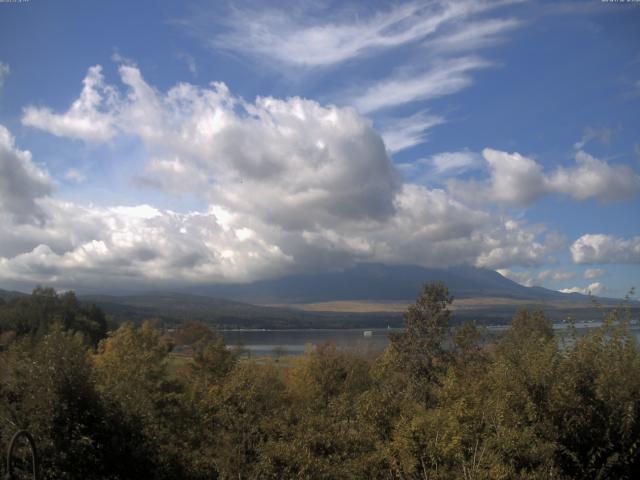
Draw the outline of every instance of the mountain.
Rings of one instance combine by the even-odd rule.
[[[379,264],[361,264],[340,272],[297,275],[243,284],[210,285],[176,292],[150,292],[120,295],[79,295],[80,301],[96,304],[117,321],[139,321],[149,318],[160,318],[170,325],[189,319],[227,328],[370,328],[402,325],[403,308],[413,302],[426,282],[441,281],[445,283],[456,300],[454,304],[456,321],[471,320],[489,324],[508,323],[518,308],[542,306],[554,320],[560,321],[570,315],[578,319],[589,320],[601,318],[602,312],[592,306],[589,297],[575,293],[567,294],[539,287],[525,287],[504,277],[492,270],[469,267],[437,269],[414,266],[391,266]],[[25,294],[0,290],[0,298],[8,299]],[[598,299],[609,306],[619,302],[614,299]],[[640,310],[640,303],[634,302],[634,310]]]
[[[18,297],[24,296],[28,295],[25,293],[16,291],[12,291],[0,289],[0,299],[5,300],[3,301],[8,301]]]
[[[470,267],[457,267],[437,269],[406,265],[396,266],[369,263],[357,265],[344,271],[336,272],[296,275],[244,284],[235,284],[213,285],[191,289],[192,293],[255,303],[298,303],[321,302],[341,300],[414,301],[424,282],[443,281],[455,298],[496,297],[530,301],[564,300],[579,301],[588,297],[577,294],[566,294],[540,287],[525,287],[504,277],[493,270]]]

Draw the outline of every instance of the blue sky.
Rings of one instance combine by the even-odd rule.
[[[428,266],[475,265],[494,269],[526,285],[621,296],[640,279],[640,129],[640,3],[467,1],[405,2],[300,2],[282,10],[280,2],[47,2],[36,1],[0,4],[0,283],[10,288],[45,283],[67,288],[126,286],[150,288],[213,282],[244,281],[306,271],[334,269],[360,262],[413,263]]]

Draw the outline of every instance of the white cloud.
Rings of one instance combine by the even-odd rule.
[[[584,275],[583,275],[585,279],[592,279],[601,276],[605,274],[605,272],[603,269],[593,268],[589,268],[584,271]]]
[[[320,15],[316,12],[292,7],[285,11],[259,11],[236,8],[226,15],[223,24],[228,31],[210,40],[212,46],[252,55],[260,59],[267,57],[281,63],[307,67],[324,67],[334,65],[367,54],[371,51],[401,46],[421,39],[432,34],[445,25],[460,21],[472,15],[497,6],[498,2],[461,0],[457,1],[411,2],[392,6],[386,11],[380,11],[372,15],[351,10],[333,12],[336,21],[326,20],[326,15]],[[201,35],[208,38],[207,25]]]
[[[583,200],[594,197],[604,202],[612,202],[631,198],[640,192],[640,176],[627,165],[611,165],[579,150],[576,154],[576,166],[569,168],[560,168],[549,177],[548,182],[551,191],[567,194],[578,200]]]
[[[595,282],[585,287],[576,287],[576,286],[569,288],[560,289],[559,291],[563,293],[579,293],[585,295],[600,295],[606,292],[607,289],[599,282]]]
[[[115,118],[114,110],[117,110],[117,98],[114,90],[110,86],[105,86],[101,66],[97,65],[90,68],[83,82],[84,86],[79,98],[74,101],[66,113],[60,114],[53,113],[50,109],[31,106],[25,108],[22,119],[22,124],[46,131],[57,136],[74,138],[83,140],[100,142],[111,139],[115,134],[114,122]]]
[[[189,71],[192,75],[197,76],[198,74],[198,66],[196,61],[194,57],[187,53],[182,52],[177,55],[179,59],[183,61]]]
[[[365,92],[350,99],[349,102],[358,108],[360,112],[367,113],[412,102],[429,100],[457,92],[471,85],[472,81],[469,71],[490,66],[489,62],[476,57],[464,57],[439,62],[433,65],[427,70],[423,72],[409,74],[402,72],[382,81],[378,82],[367,88]]]
[[[0,124],[0,216],[7,216],[14,221],[20,222],[43,221],[44,214],[37,200],[52,193],[53,186],[50,178],[47,173],[38,167],[32,162],[31,153],[17,148],[13,137],[5,127]]]
[[[551,271],[550,276],[551,280],[554,282],[561,282],[569,280],[575,277],[575,274],[571,272],[559,271]]]
[[[375,261],[442,266],[461,264],[496,267],[514,263],[543,263],[553,251],[553,245],[536,241],[539,232],[524,225],[505,224],[484,212],[470,209],[454,201],[443,191],[431,190],[418,186],[406,185],[395,199],[397,214],[385,221],[357,222],[350,225],[285,231],[254,216],[236,213],[220,206],[186,214],[156,209],[148,205],[103,208],[81,205],[49,199],[42,203],[49,221],[39,227],[30,224],[8,225],[0,222],[0,281],[23,284],[44,283],[70,287],[119,288],[158,286],[168,287],[188,283],[247,281],[304,271],[344,267],[358,261]]]
[[[244,281],[302,271],[344,267],[362,260],[440,266],[467,264],[497,268],[513,265],[536,266],[546,262],[563,245],[556,235],[537,227],[458,202],[447,191],[402,182],[379,135],[355,109],[326,106],[301,98],[277,99],[268,97],[249,102],[232,95],[224,84],[216,83],[204,89],[183,82],[163,93],[146,83],[137,67],[123,64],[119,70],[125,92],[104,85],[118,100],[102,112],[109,117],[113,135],[141,139],[148,153],[145,177],[160,189],[175,194],[194,194],[210,207],[205,211],[180,214],[147,206],[102,208],[65,203],[49,197],[40,200],[48,221],[41,229],[28,224],[16,229],[0,223],[0,269],[3,278],[29,282],[103,285],[107,280],[122,287],[140,282],[168,285],[184,282]]]
[[[70,168],[65,174],[65,178],[71,182],[76,183],[82,183],[87,180],[86,179],[86,174],[79,170],[74,168]]]
[[[468,51],[488,47],[498,43],[503,39],[499,35],[520,26],[521,22],[516,19],[497,19],[492,19],[475,21],[459,24],[450,32],[425,42],[424,45],[429,51],[434,51],[438,53],[447,52]]]
[[[5,78],[10,74],[10,67],[7,63],[0,62],[0,90],[3,87]]]
[[[442,175],[452,173],[459,173],[478,167],[480,160],[479,154],[464,150],[463,151],[451,152],[442,152],[434,155],[430,160],[436,173]]]
[[[354,82],[358,87],[334,96],[342,103],[355,106],[364,114],[417,101],[425,101],[460,91],[473,83],[470,72],[493,64],[476,56],[465,56],[465,52],[487,47],[500,41],[502,34],[517,27],[521,22],[512,18],[477,18],[487,12],[513,2],[498,0],[435,0],[430,2],[413,1],[397,3],[386,7],[329,6],[323,3],[304,2],[289,4],[286,9],[234,6],[223,13],[200,11],[198,17],[180,22],[217,50],[223,49],[251,56],[268,67],[276,67],[280,71],[284,66],[318,70],[404,46],[400,59],[412,47],[414,57],[408,63],[421,66],[408,68],[400,64],[392,75],[383,79],[369,77]],[[395,152],[422,143],[425,139],[424,132],[435,124],[419,118],[419,112],[395,126],[383,125],[384,137],[390,151]],[[217,34],[211,35],[211,23],[218,24]]]
[[[584,131],[583,136],[580,141],[576,142],[574,146],[576,150],[581,150],[591,141],[596,139],[607,146],[610,142],[611,138],[615,132],[615,129],[606,128],[602,128],[586,127]]]
[[[217,83],[205,90],[182,82],[163,95],[147,84],[136,67],[124,65],[118,70],[129,91],[112,111],[107,111],[113,131],[142,138],[154,158],[147,166],[148,174],[159,184],[171,191],[186,193],[201,187],[207,200],[234,210],[255,213],[285,228],[297,228],[358,219],[364,220],[384,218],[393,212],[393,197],[399,182],[382,141],[369,122],[350,108],[324,107],[315,102],[299,98],[286,99],[260,98],[251,104],[232,96],[225,85]],[[224,185],[224,188],[207,188],[211,184]],[[79,120],[89,122],[93,112],[88,112],[88,117]],[[49,131],[48,125],[40,125]]]
[[[575,153],[576,165],[568,168],[560,167],[550,174],[545,173],[542,166],[534,160],[517,153],[511,153],[485,148],[482,153],[488,167],[490,176],[486,181],[465,181],[451,180],[448,184],[450,190],[456,195],[463,199],[498,203],[504,205],[526,207],[548,194],[555,193],[566,194],[577,200],[585,200],[589,198],[596,198],[603,202],[610,202],[630,199],[640,191],[640,176],[627,165],[612,165],[597,159],[582,151]]]
[[[591,263],[596,264],[635,264],[640,263],[640,236],[633,237],[626,239],[604,234],[585,234],[578,239],[571,245],[570,249],[574,263],[585,264]]]
[[[529,287],[536,285],[536,277],[532,275],[528,272],[523,272],[513,271],[507,268],[502,268],[496,270],[499,274],[524,286]]]
[[[444,118],[437,116],[429,115],[425,112],[419,112],[411,116],[390,122],[386,122],[382,128],[381,134],[389,151],[393,153],[406,149],[425,142],[427,137],[427,131],[432,128],[445,122]]]
[[[444,178],[464,173],[477,168],[482,165],[482,158],[479,154],[465,150],[450,152],[441,152],[429,157],[419,159],[411,162],[398,164],[398,168],[402,171],[405,177],[411,182],[426,185],[433,184],[434,181],[440,181]]]
[[[233,229],[225,229],[213,211],[185,214],[157,210],[147,205],[109,208],[83,207],[63,202],[49,201],[48,206],[50,217],[56,220],[49,222],[35,235],[25,228],[20,232],[26,244],[24,252],[9,256],[3,251],[0,260],[0,278],[5,280],[73,285],[114,287],[146,282],[163,285],[173,285],[184,282],[220,281],[251,279],[262,276],[265,269],[272,275],[291,261],[275,246],[247,235],[238,235]]]
[[[552,270],[550,269],[537,272],[527,271],[514,271],[510,269],[505,268],[495,270],[503,276],[512,280],[524,286],[528,287],[544,285],[546,283],[559,283],[573,278],[575,275],[571,272],[560,270]]]
[[[491,149],[485,149],[482,153],[489,166],[491,173],[491,188],[492,200],[498,203],[525,205],[529,204],[539,197],[544,190],[544,179],[541,166],[534,161],[517,153],[511,154]]]
[[[518,206],[525,206],[531,204],[545,193],[546,187],[542,166],[533,160],[516,153],[509,153],[487,148],[482,151],[482,155],[489,169],[490,178],[485,182],[450,180],[448,184],[449,189],[456,195],[468,201],[479,201]]]

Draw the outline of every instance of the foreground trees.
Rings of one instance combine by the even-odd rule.
[[[9,313],[0,307],[6,325],[38,325],[15,333],[0,356],[0,447],[4,447],[13,432],[22,427],[32,432],[42,453],[44,479],[184,478],[189,479],[362,479],[610,479],[637,478],[640,473],[640,349],[629,327],[630,318],[621,308],[608,313],[602,325],[580,338],[570,324],[567,334],[559,340],[543,311],[520,311],[502,336],[489,338],[472,325],[450,327],[452,298],[443,284],[428,284],[406,315],[406,330],[393,336],[386,351],[375,359],[323,345],[305,356],[276,362],[243,359],[206,326],[189,322],[171,336],[152,323],[122,326],[94,345],[94,338],[86,325],[61,314],[59,296],[51,292],[26,305],[32,310],[34,321],[13,304]],[[189,353],[177,356],[170,353],[174,343]],[[70,311],[87,312],[69,300]]]

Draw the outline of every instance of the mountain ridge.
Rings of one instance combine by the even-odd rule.
[[[492,270],[472,267],[429,268],[412,265],[398,265],[392,266],[376,263],[363,263],[339,272],[292,275],[242,284],[222,284],[184,289],[185,292],[240,301],[248,301],[254,303],[303,303],[342,300],[414,300],[425,282],[443,281],[455,298],[486,297],[500,297],[534,301],[547,300],[567,300],[580,301],[589,297],[575,293],[568,294],[540,287],[525,287],[507,278]]]

